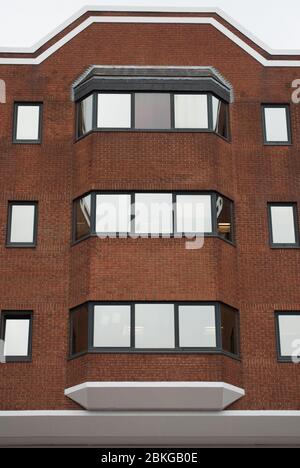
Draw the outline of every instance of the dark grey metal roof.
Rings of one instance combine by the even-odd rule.
[[[80,99],[91,92],[96,90],[140,91],[208,91],[213,92],[223,99],[229,102],[233,102],[233,92],[231,84],[213,67],[204,67],[150,66],[145,67],[139,66],[95,66],[90,67],[73,83],[72,90],[72,99],[76,100]]]

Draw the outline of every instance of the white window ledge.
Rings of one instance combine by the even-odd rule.
[[[65,395],[89,411],[114,410],[174,410],[221,411],[245,395],[245,393],[243,389],[221,382],[86,382],[65,390]]]

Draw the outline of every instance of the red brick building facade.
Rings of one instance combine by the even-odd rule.
[[[299,247],[298,243],[300,120],[300,107],[292,101],[293,81],[300,77],[300,56],[272,54],[217,12],[136,11],[88,11],[73,19],[34,51],[0,51],[0,78],[6,84],[6,102],[0,105],[0,277],[1,336],[4,341],[19,318],[28,324],[28,354],[17,360],[12,351],[0,366],[0,444],[54,443],[131,444],[300,443],[300,369],[284,350],[293,324],[294,338],[300,338]],[[89,194],[96,204],[97,194],[134,193],[174,194],[212,194],[212,230],[201,249],[186,249],[186,238],[99,237],[91,229],[86,237],[74,237],[78,215],[76,201]],[[138,316],[139,304],[175,304],[175,322],[179,335],[176,349],[132,349],[91,348],[91,322],[95,304],[129,307],[131,331]],[[132,122],[125,128],[99,128],[99,109],[94,98],[91,129],[87,115],[84,134],[79,134],[80,103],[87,95],[146,93],[171,93],[174,119],[169,128],[135,128]],[[181,307],[211,305],[220,311],[215,327],[217,346],[180,346]],[[180,95],[209,96],[207,130],[176,126]],[[18,214],[24,206],[33,208],[35,238],[28,242],[18,238]],[[232,239],[224,238],[213,205],[219,195],[230,202],[232,216],[229,221]],[[234,337],[236,349],[227,350],[220,337],[227,326],[223,314],[223,304],[235,311]],[[212,95],[226,106],[226,133],[216,130]],[[26,137],[33,108],[38,109],[39,131],[36,138]],[[79,336],[78,354],[70,352],[70,342],[78,331]],[[75,325],[70,317],[78,310],[82,311]],[[294,232],[286,234],[293,216]],[[20,225],[29,219],[21,212]],[[279,128],[285,114],[286,128]]]

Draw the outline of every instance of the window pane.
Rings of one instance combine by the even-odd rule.
[[[280,340],[281,356],[292,356],[295,351],[299,349],[300,331],[300,315],[279,315],[279,328]]]
[[[88,347],[88,307],[85,305],[79,308],[71,313],[71,331],[72,335],[71,340],[72,345],[71,354],[73,355],[85,351],[87,351]]]
[[[16,140],[39,140],[39,126],[40,110],[40,106],[34,105],[17,105],[17,121]]]
[[[87,133],[92,130],[93,110],[93,95],[89,96],[78,103],[79,108],[78,113],[78,135],[81,136]]]
[[[135,128],[142,129],[169,129],[171,126],[171,118],[170,95],[166,93],[135,93]]]
[[[181,233],[207,233],[212,232],[211,200],[211,195],[178,195],[176,199],[177,200],[176,207],[177,232]]]
[[[221,304],[221,316],[222,338],[222,349],[232,354],[237,355],[239,351],[238,346],[238,316],[237,312],[225,304]]]
[[[5,326],[4,351],[4,356],[27,356],[28,354],[29,331],[30,323],[30,319],[6,319]]]
[[[34,225],[35,209],[35,205],[12,205],[11,210],[11,219],[10,242],[13,243],[34,243]]]
[[[208,114],[207,95],[174,95],[175,113],[175,128],[208,129]]]
[[[130,347],[130,311],[131,309],[129,305],[119,306],[121,305],[94,306],[94,334],[93,343],[94,347]]]
[[[75,201],[75,240],[81,239],[81,238],[86,236],[90,233],[91,223],[91,195],[87,195],[87,196]]]
[[[216,347],[216,334],[215,311],[215,306],[211,306],[199,305],[191,306],[179,306],[179,329],[180,347],[198,347],[205,348]]]
[[[212,96],[212,104],[213,126],[213,130],[217,133],[225,138],[228,138],[228,119],[227,115],[228,105],[214,96]]]
[[[287,114],[287,109],[284,107],[264,107],[266,134],[266,140],[269,142],[288,142]]]
[[[216,204],[217,216],[217,225],[218,235],[230,241],[233,241],[233,230],[232,207],[232,202],[226,198],[218,195]]]
[[[172,233],[173,229],[172,200],[172,194],[138,193],[135,196],[135,233]]]
[[[126,233],[130,232],[131,218],[131,199],[130,195],[116,195],[109,194],[105,195],[96,195],[96,233]]]
[[[97,124],[98,128],[131,128],[131,94],[119,94],[98,94],[98,111]]]
[[[174,304],[135,304],[135,348],[174,348],[175,344],[174,321]]]
[[[271,206],[271,212],[272,234],[272,242],[276,244],[295,244],[296,240],[295,234],[294,215],[294,210],[293,206]]]

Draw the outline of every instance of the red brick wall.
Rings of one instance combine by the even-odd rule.
[[[300,75],[297,68],[265,68],[210,25],[94,24],[38,66],[0,66],[0,76],[7,84],[7,103],[0,106],[0,309],[33,309],[33,362],[0,365],[0,409],[59,409],[77,407],[63,396],[65,387],[89,380],[222,380],[245,388],[247,396],[234,405],[234,409],[300,409],[300,374],[297,365],[277,363],[275,343],[274,309],[300,309],[299,272],[300,250],[271,250],[268,244],[267,201],[300,201],[299,189],[300,111],[298,106],[291,104],[293,145],[289,147],[263,147],[260,103],[290,103],[291,82]],[[74,144],[74,104],[70,99],[71,84],[90,64],[214,66],[233,84],[235,100],[230,109],[232,141],[227,143],[215,135],[200,133],[101,133],[88,136]],[[91,355],[67,361],[69,308],[88,300],[221,300],[240,309],[242,362],[226,357],[202,355]],[[93,238],[71,247],[71,210],[73,198],[91,189],[128,189],[215,189],[235,200],[237,245],[233,247],[219,239],[207,239],[203,250],[185,251],[183,240],[102,240]],[[38,245],[36,249],[5,249],[7,200],[39,200]],[[12,145],[12,113],[14,100],[44,101],[43,145]]]

